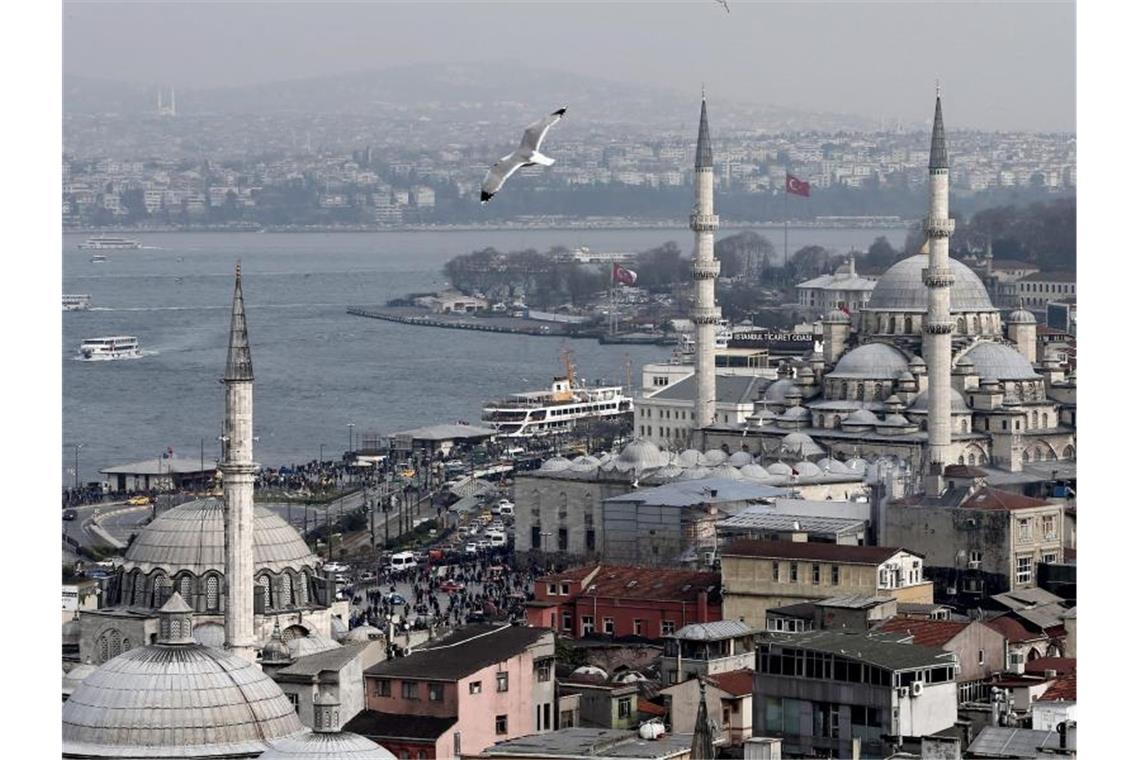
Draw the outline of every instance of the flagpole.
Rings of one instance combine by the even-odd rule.
[[[787,276],[788,256],[788,176],[786,172],[784,198],[785,196],[784,207],[784,263],[785,277]]]
[[[616,333],[615,295],[615,285],[616,263],[611,263],[611,281],[609,291],[609,329],[610,337],[613,337]]]

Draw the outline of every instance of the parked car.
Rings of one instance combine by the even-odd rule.
[[[358,577],[358,582],[370,582],[376,580],[376,574],[371,571],[365,571],[360,573]]]
[[[478,554],[479,548],[476,542],[468,542],[463,549],[466,554]]]
[[[441,583],[439,587],[440,591],[447,593],[452,593],[464,590],[466,584],[453,580],[449,579]]]
[[[64,510],[62,519],[66,521],[71,521],[76,519],[78,515],[77,511],[74,509],[68,509]]]
[[[386,602],[391,605],[404,605],[408,603],[402,595],[394,592],[390,592],[384,597]]]
[[[152,500],[149,496],[141,495],[128,499],[127,504],[133,506],[143,506],[151,504]]]

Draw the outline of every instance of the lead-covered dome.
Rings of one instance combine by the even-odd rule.
[[[357,734],[340,731],[331,733],[319,732],[306,732],[293,737],[274,741],[267,752],[259,756],[259,760],[393,760],[397,757],[386,749],[368,739]]]
[[[976,374],[982,378],[991,378],[999,380],[1034,380],[1041,379],[1027,359],[1015,349],[1006,345],[990,342],[978,342],[965,353],[974,363]]]
[[[893,380],[903,372],[908,371],[908,360],[900,350],[884,343],[872,342],[860,346],[848,352],[841,357],[832,372],[828,373],[827,378],[850,379],[872,379]]]
[[[924,282],[923,272],[928,266],[928,255],[916,254],[900,261],[890,267],[876,283],[865,310],[888,310],[912,312],[927,312],[929,292]],[[959,261],[951,258],[949,262],[954,278],[954,283],[950,289],[950,312],[989,312],[995,310],[986,289],[979,278],[970,268]]]
[[[126,572],[138,569],[144,574],[160,568],[171,576],[186,570],[198,576],[210,571],[224,572],[224,554],[225,540],[224,507],[222,500],[210,498],[186,503],[165,512],[142,530],[127,550],[121,569]],[[318,561],[297,531],[284,520],[264,507],[255,506],[253,522],[253,555],[255,572],[265,570],[275,573],[288,569],[315,568]]]
[[[907,410],[909,412],[925,412],[929,410],[929,390],[924,390],[917,395],[911,405]],[[970,411],[965,401],[960,392],[953,388],[950,388],[951,411],[964,413]]]
[[[663,454],[659,448],[650,441],[638,438],[631,442],[624,447],[617,458],[618,469],[624,471],[631,469],[638,472],[663,466],[669,463],[668,456]]]

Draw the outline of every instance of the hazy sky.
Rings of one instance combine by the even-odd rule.
[[[729,0],[730,15],[713,0],[597,2],[434,2],[144,2],[114,3],[68,0],[64,2],[64,72],[186,87],[248,84],[431,61],[459,62],[509,58],[614,79],[697,91],[703,81],[711,96],[893,119],[928,120],[935,79],[942,81],[948,127],[1048,131],[1075,129],[1075,6],[1073,2],[752,2]]]

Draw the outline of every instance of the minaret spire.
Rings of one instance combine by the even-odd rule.
[[[226,648],[251,661],[257,660],[254,635],[253,500],[253,486],[258,467],[253,461],[253,374],[241,281],[241,272],[239,263],[236,268],[228,357],[224,378],[225,390],[225,456],[220,466],[223,476],[225,527],[225,599],[224,620]]]
[[[936,98],[936,103],[932,133],[929,166],[930,170],[949,168],[947,147],[942,114],[940,93]]]
[[[694,175],[696,202],[689,224],[695,235],[694,259],[692,269],[694,284],[694,305],[690,315],[695,327],[695,374],[694,434],[715,422],[715,345],[716,329],[722,314],[715,300],[715,282],[721,268],[714,255],[715,233],[719,226],[719,219],[714,212],[713,193],[713,158],[709,131],[706,100],[702,97]],[[698,448],[704,448],[698,439],[693,444]]]
[[[713,731],[709,718],[706,701],[706,685],[704,676],[698,676],[699,684],[699,700],[697,710],[697,714],[693,731],[690,753],[691,760],[714,760],[715,754]]]

